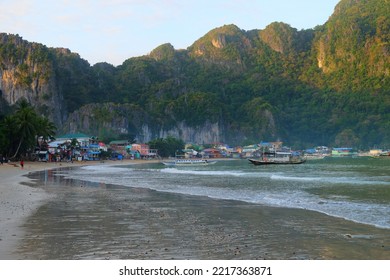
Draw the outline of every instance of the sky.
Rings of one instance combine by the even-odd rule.
[[[27,41],[40,43],[50,47],[63,47],[77,53],[92,65],[99,62],[106,62],[116,66],[121,64],[128,58],[146,55],[161,44],[170,43],[177,49],[186,49],[212,29],[228,24],[234,24],[244,30],[263,29],[271,23],[277,21],[286,23],[299,30],[313,28],[318,25],[324,24],[332,14],[339,0],[159,0],[19,0],[0,0],[0,33],[17,34]]]

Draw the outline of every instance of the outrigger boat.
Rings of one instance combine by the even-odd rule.
[[[193,166],[206,165],[210,165],[216,163],[216,161],[211,161],[207,159],[177,159],[173,161],[163,162],[162,163],[167,166]]]
[[[248,159],[252,164],[257,165],[261,165],[282,164],[299,164],[303,163],[307,160],[298,155],[295,155],[291,152],[275,152],[271,153],[263,153],[261,159],[254,159],[252,158]]]

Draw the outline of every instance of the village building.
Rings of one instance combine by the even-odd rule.
[[[203,157],[214,158],[221,158],[223,157],[221,151],[217,149],[213,148],[210,148],[206,149],[202,151]]]
[[[100,160],[101,156],[101,151],[99,143],[97,138],[89,136],[85,134],[79,133],[74,134],[68,134],[62,135],[56,138],[56,140],[48,143],[48,147],[47,154],[43,153],[46,151],[40,151],[39,156],[40,160],[55,161],[60,161],[65,160],[70,161],[75,160],[79,161],[86,160]]]
[[[157,149],[150,149],[149,145],[147,144],[141,143],[143,144],[132,144],[131,146],[131,150],[134,154],[136,151],[140,158],[144,159],[155,158],[158,156],[158,152]]]

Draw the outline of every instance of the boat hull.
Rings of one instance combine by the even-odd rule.
[[[307,160],[303,159],[300,159],[285,161],[266,160],[260,160],[252,159],[248,159],[252,164],[257,165],[273,165],[290,164],[301,164],[305,162]]]
[[[176,161],[161,162],[166,166],[201,166],[210,165],[216,163],[216,161],[202,160],[174,160]]]

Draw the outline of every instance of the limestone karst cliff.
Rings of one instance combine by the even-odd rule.
[[[28,42],[17,35],[0,34],[0,118],[7,112],[6,105],[11,106],[23,97],[37,108],[38,113],[49,117],[55,122],[60,132],[83,132],[104,137],[126,134],[147,141],[155,137],[175,136],[190,142],[212,142],[221,141],[240,144],[262,140],[280,139],[300,144],[331,144],[347,131],[352,139],[360,139],[358,145],[389,145],[390,70],[390,37],[389,6],[387,0],[342,0],[336,7],[334,13],[326,23],[309,30],[298,30],[284,23],[272,23],[263,30],[245,31],[232,24],[213,29],[186,49],[177,51],[170,43],[159,46],[148,55],[126,59],[122,65],[115,67],[107,63],[100,63],[92,66],[78,55],[66,49],[48,48],[41,44]]]
[[[23,97],[36,107],[39,113],[48,116],[57,124],[61,124],[66,114],[66,108],[64,108],[63,96],[56,82],[55,68],[49,50],[41,44],[35,43],[30,43],[15,35],[0,34],[0,91],[1,97],[10,105],[14,104]]]

